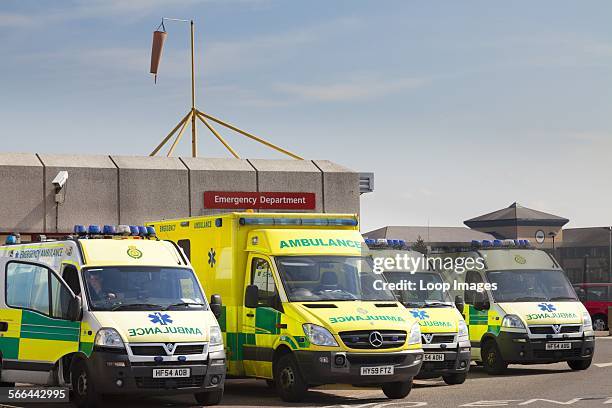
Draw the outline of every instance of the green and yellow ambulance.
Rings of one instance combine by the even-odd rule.
[[[220,298],[216,297],[211,305],[206,301],[204,292],[186,257],[174,243],[156,240],[153,228],[121,226],[105,226],[103,230],[94,225],[87,228],[76,226],[74,235],[61,240],[22,243],[12,234],[7,239],[7,245],[0,246],[0,343],[1,363],[0,378],[5,386],[18,382],[46,385],[72,386],[75,403],[80,407],[95,406],[104,394],[161,394],[192,393],[202,405],[215,405],[222,398],[225,373],[225,355],[221,332],[212,310],[220,311]]]
[[[388,398],[403,398],[411,391],[413,377],[419,372],[423,354],[419,325],[388,290],[375,290],[372,285],[378,277],[372,271],[371,260],[362,254],[364,242],[357,228],[357,219],[354,215],[261,213],[244,212],[153,222],[161,238],[174,241],[188,254],[199,278],[206,287],[223,296],[224,304],[220,323],[225,339],[229,375],[235,377],[253,377],[267,380],[285,401],[299,401],[310,387],[331,383],[380,386]]]
[[[446,271],[448,280],[453,281],[453,292],[464,297],[465,303],[464,316],[469,329],[469,334],[472,346],[472,357],[477,363],[482,364],[488,373],[498,374],[504,371],[509,364],[540,364],[566,361],[572,370],[585,370],[591,365],[595,347],[595,339],[590,316],[576,295],[564,272],[555,259],[547,252],[531,247],[528,240],[472,241],[471,247],[447,253],[440,253],[435,256],[446,259],[469,258],[478,259],[481,266],[460,274]]]
[[[405,306],[412,317],[417,318],[421,328],[424,353],[423,363],[417,379],[441,377],[449,385],[462,384],[466,379],[470,364],[471,350],[467,326],[458,308],[463,309],[462,299],[452,300],[450,293],[450,285],[439,272],[428,267],[427,258],[422,254],[409,248],[404,240],[396,239],[366,239],[375,266],[380,266],[380,271],[375,267],[375,272],[381,272],[387,282],[386,287],[394,292],[399,301]],[[390,268],[382,268],[387,260],[392,260]],[[380,287],[386,286],[384,282],[379,282]]]

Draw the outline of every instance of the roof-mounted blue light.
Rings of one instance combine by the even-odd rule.
[[[91,235],[98,235],[101,233],[100,226],[98,225],[89,225],[88,229],[88,233]]]
[[[481,246],[481,242],[478,240],[472,240],[471,243],[472,246],[477,248]]]
[[[494,239],[496,240],[493,240],[493,246],[496,247],[501,247],[502,245],[502,241],[498,239]]]
[[[156,232],[154,227],[152,226],[148,226],[146,227],[147,231],[147,235],[150,236],[156,236]]]
[[[482,242],[482,246],[483,248],[487,248],[492,246],[492,242],[489,240],[483,240]]]
[[[78,224],[74,226],[74,233],[78,235],[85,235],[87,231],[84,225],[83,225]]]
[[[138,226],[131,225],[129,226],[130,230],[130,235],[135,236],[139,235],[139,231]]]
[[[116,234],[116,227],[113,225],[104,225],[103,228],[103,234],[106,235],[112,235]]]
[[[251,218],[241,217],[239,220],[240,225],[298,225],[321,226],[357,226],[358,222],[356,218],[298,218],[300,217],[293,218],[285,217],[281,218],[267,217],[255,217]]]
[[[142,237],[146,237],[148,235],[147,228],[144,226],[138,226],[139,231],[139,235]]]
[[[374,239],[370,239],[369,238],[365,239],[366,246],[367,245],[373,245],[375,244],[375,240]]]

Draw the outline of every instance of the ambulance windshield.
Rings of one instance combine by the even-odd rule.
[[[395,288],[393,291],[400,302],[409,307],[454,307],[448,290],[451,285],[445,283],[440,275],[436,273],[413,272],[388,272],[383,275],[389,283],[395,284]]]
[[[562,301],[574,301],[578,300],[574,291],[568,280],[562,271],[558,270],[501,270],[487,272],[487,276],[490,283],[496,285],[496,289],[491,291],[495,300],[499,302]]]
[[[276,258],[277,267],[288,297],[290,301],[299,302],[324,301],[394,301],[395,297],[388,289],[377,290],[373,283],[381,278],[372,271],[371,259],[367,258],[340,256],[311,256],[301,257],[286,256]]]
[[[139,267],[111,267],[87,268],[82,271],[90,310],[99,311],[156,310],[166,310],[170,309],[183,310],[207,310],[208,306],[192,269],[165,267]]]

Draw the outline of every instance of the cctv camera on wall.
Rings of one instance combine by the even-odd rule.
[[[60,171],[53,180],[52,183],[56,188],[56,189],[60,189],[63,188],[68,179],[68,172],[66,171]]]

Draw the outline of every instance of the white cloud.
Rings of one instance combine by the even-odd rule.
[[[321,84],[294,84],[284,83],[278,84],[274,87],[280,91],[301,99],[312,101],[331,102],[339,102],[371,99],[402,92],[408,90],[422,87],[431,81],[427,78],[414,78],[410,77],[400,78],[382,78],[378,76],[364,75],[357,75],[343,81],[323,83]]]

